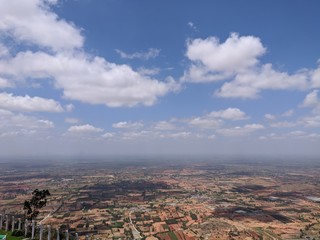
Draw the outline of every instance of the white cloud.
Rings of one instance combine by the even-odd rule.
[[[182,139],[190,137],[192,135],[191,132],[185,131],[181,131],[183,132],[178,132],[163,134],[160,135],[161,138],[169,138],[178,139],[182,138]]]
[[[217,132],[218,133],[225,136],[243,136],[248,135],[254,132],[259,130],[264,129],[264,126],[260,124],[248,124],[242,127],[238,126],[230,128],[228,128],[218,129]]]
[[[310,133],[303,131],[299,130],[295,130],[288,133],[279,134],[273,133],[268,134],[265,136],[260,136],[259,139],[264,140],[285,140],[283,139],[290,140],[294,139],[298,140],[301,139],[305,141],[306,140],[314,141],[315,140],[319,140],[320,136],[320,134],[314,133]]]
[[[110,138],[114,137],[114,133],[106,132],[108,133],[104,133],[101,137],[106,138]]]
[[[313,91],[306,95],[306,96],[303,102],[300,106],[301,107],[306,107],[312,108],[312,111],[313,115],[319,115],[320,113],[320,97],[319,99],[318,94],[319,90],[313,90]],[[310,118],[315,118],[315,116],[311,116]]]
[[[233,82],[226,82],[228,83],[224,83],[220,90],[219,90],[215,92],[215,96],[227,98],[256,98],[258,95],[258,89],[255,88],[249,85],[247,86],[243,85],[239,85]]]
[[[66,107],[65,108],[67,112],[69,112],[73,111],[74,107],[74,105],[72,104],[68,104],[64,106]]]
[[[152,58],[156,58],[160,53],[160,49],[153,48],[149,48],[148,51],[144,52],[137,52],[130,54],[124,52],[118,49],[116,49],[116,51],[120,56],[121,58],[128,59],[137,59],[148,60]]]
[[[83,125],[78,125],[69,127],[68,132],[71,133],[95,133],[102,132],[103,130],[103,129],[95,127],[91,125],[87,124]]]
[[[0,57],[4,57],[8,55],[9,53],[9,49],[4,45],[0,42]]]
[[[304,71],[301,71],[291,75],[285,72],[278,72],[273,69],[271,64],[266,64],[261,67],[255,70],[251,70],[245,71],[236,75],[233,81],[224,83],[220,90],[216,91],[216,96],[230,98],[256,98],[262,90],[285,90],[289,89],[294,90],[305,90],[309,87],[308,78],[308,72]]]
[[[151,132],[143,130],[144,131],[132,132],[123,132],[122,135],[122,139],[129,140],[135,139],[138,138],[145,137],[149,136],[150,137]]]
[[[52,121],[46,120],[40,120],[42,119],[38,120],[39,127],[40,126],[41,126],[45,128],[53,128],[54,127],[54,123]]]
[[[248,118],[244,112],[237,108],[226,108],[228,109],[218,111],[214,111],[207,115],[210,117],[217,118],[221,118],[229,120],[241,120],[246,119]]]
[[[268,113],[264,115],[264,118],[270,121],[274,121],[273,120],[277,119],[277,117],[286,117],[286,118],[290,117],[294,114],[294,110],[290,109],[290,110],[284,112],[280,115],[278,116],[271,114]],[[286,122],[281,122],[284,123]]]
[[[7,79],[3,78],[0,77],[0,88],[8,88],[13,87],[13,84],[8,81]]]
[[[259,140],[263,140],[261,141],[266,140],[267,140],[267,137],[265,136],[259,136]]]
[[[163,96],[169,92],[177,90],[178,85],[172,78],[168,78],[166,82],[159,81],[146,76],[141,75],[133,70],[129,65],[118,65],[108,62],[104,59],[99,57],[91,57],[85,54],[66,54],[50,55],[46,53],[40,52],[33,53],[29,51],[27,52],[20,52],[15,58],[0,61],[0,74],[10,75],[13,79],[44,78],[53,78],[55,81],[55,87],[63,89],[65,97],[71,99],[93,104],[104,104],[110,107],[133,106],[140,104],[150,106],[156,102],[158,97]]]
[[[140,67],[142,68],[138,68],[137,70],[139,74],[148,76],[157,75],[160,71],[160,69],[158,68],[148,68]]]
[[[10,35],[15,39],[21,42],[26,42],[38,45],[44,47],[48,47],[56,51],[63,49],[65,50],[82,47],[84,40],[80,33],[80,30],[71,23],[66,22],[65,20],[61,19],[54,13],[50,9],[50,4],[55,4],[57,1],[27,0],[29,1],[11,0],[9,1],[0,1],[0,32],[5,35]]]
[[[72,124],[76,124],[80,122],[79,119],[75,118],[65,118],[65,122],[68,123]]]
[[[266,52],[266,48],[262,44],[259,38],[252,36],[243,36],[233,33],[226,41],[222,43],[215,37],[211,37],[204,39],[196,39],[188,41],[186,55],[191,62],[190,66],[184,74],[181,80],[191,82],[212,82],[222,80],[226,81],[221,88],[215,91],[215,95],[219,97],[230,98],[257,98],[262,90],[307,90],[310,86],[310,71],[306,70],[300,70],[292,75],[288,73],[275,70],[271,63],[261,64],[258,59]],[[316,80],[319,73],[315,71],[313,75]]]
[[[245,36],[239,37],[237,33],[232,33],[228,39],[224,43],[220,43],[216,37],[211,37],[204,39],[195,39],[187,42],[187,51],[186,55],[192,62],[191,68],[184,74],[183,80],[193,82],[204,82],[220,80],[224,79],[229,76],[229,77],[238,72],[245,70],[254,66],[259,62],[258,57],[264,54],[266,50],[263,46],[259,38],[252,36]]]
[[[35,79],[52,79],[55,87],[63,90],[64,97],[70,99],[92,104],[104,104],[110,107],[135,106],[140,104],[148,106],[153,105],[159,97],[163,96],[172,91],[176,91],[179,85],[170,77],[163,81],[152,78],[146,73],[142,74],[134,70],[128,65],[119,65],[108,62],[104,58],[87,54],[83,48],[84,38],[80,35],[80,30],[71,23],[59,18],[55,13],[51,11],[50,5],[58,3],[56,1],[34,0],[25,1],[13,0],[8,2],[0,1],[0,32],[9,36],[22,49],[30,47],[34,51],[23,50],[14,55],[10,55],[6,46],[1,45],[1,52],[7,56],[0,59],[0,77],[7,79],[1,80],[0,87],[8,87],[8,82],[19,84],[21,80],[34,83]],[[150,48],[147,52],[133,54],[130,58],[141,58],[148,59],[159,55],[159,49]]]
[[[187,24],[192,30],[197,31],[197,28],[193,22],[189,21]]]
[[[20,113],[17,114],[7,110],[0,109],[0,135],[3,137],[10,136],[35,134],[41,132],[46,131],[49,129],[54,128],[54,123],[51,121],[44,119],[39,119],[32,116],[25,115]]]
[[[294,114],[294,110],[291,109],[287,111],[282,114],[282,117],[290,117]]]
[[[320,88],[320,66],[319,64],[318,68],[311,72],[311,79],[312,87],[316,88]]]
[[[265,114],[264,117],[269,120],[273,120],[276,119],[276,116],[271,114]]]
[[[320,127],[320,115],[316,115],[312,116],[308,116],[303,118],[298,122],[301,123],[304,127],[311,128],[315,128]]]
[[[169,122],[165,121],[159,121],[161,122],[157,122],[154,127],[154,129],[159,131],[172,130],[176,128],[176,126]]]
[[[208,139],[212,139],[210,140],[216,139],[216,135],[212,134],[213,135],[208,136]]]
[[[248,117],[244,112],[237,108],[226,108],[228,109],[217,111],[212,111],[212,112],[201,117],[195,117],[187,120],[187,122],[191,125],[201,128],[206,129],[215,129],[219,127],[223,124],[223,119],[226,120],[233,120],[233,121],[237,120],[241,120],[248,119]]]
[[[314,90],[308,94],[307,95],[304,100],[301,106],[304,107],[317,107],[320,103],[320,99],[318,97],[318,90]]]
[[[48,99],[39,97],[31,97],[27,95],[25,96],[14,96],[13,94],[7,93],[0,93],[0,108],[6,109],[14,111],[21,111],[30,112],[34,111],[51,112],[62,112],[64,111],[62,107],[59,103],[52,99]]]
[[[260,136],[259,139],[262,140],[282,140],[286,138],[286,136],[277,134],[278,133],[269,133],[271,134],[267,134],[266,136]]]
[[[196,117],[191,119],[187,121],[190,125],[200,128],[207,129],[215,129],[219,127],[223,124],[223,121],[219,119],[214,118],[210,118],[206,116],[202,117]]]
[[[223,80],[231,76],[227,73],[222,72],[224,73],[218,72],[220,73],[214,73],[214,74],[207,69],[207,68],[203,66],[198,66],[193,64],[189,67],[188,72],[185,72],[183,78],[182,76],[182,81],[187,81],[195,83],[200,83],[218,81]]]
[[[313,91],[307,94],[303,102],[300,106],[303,107],[308,107],[312,108],[312,114],[313,115],[304,117],[298,122],[301,124],[305,127],[312,128],[319,127],[320,125],[320,100],[318,96],[318,94],[319,90],[313,90]]]
[[[274,122],[270,124],[271,127],[278,128],[289,128],[294,127],[298,124],[296,122],[282,121],[280,122]]]
[[[312,133],[307,136],[307,137],[312,140],[319,140],[320,138],[320,134],[316,133]]]
[[[305,136],[307,133],[306,132],[298,130],[294,131],[292,131],[287,135],[296,137]]]
[[[129,122],[124,121],[120,122],[112,124],[113,129],[114,128],[123,129],[134,129],[141,128],[143,127],[143,123],[139,122]]]

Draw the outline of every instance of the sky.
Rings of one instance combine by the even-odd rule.
[[[188,0],[139,0],[0,0],[0,156],[56,156],[159,155],[207,155],[318,156],[320,152],[320,2],[316,0],[305,1],[299,0],[269,1],[239,0],[202,1]]]

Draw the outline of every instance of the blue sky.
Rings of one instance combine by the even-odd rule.
[[[320,60],[319,1],[186,1],[70,0],[27,0],[22,2],[17,0],[0,0],[0,150],[2,156],[45,155],[93,155],[170,154],[293,155],[319,155],[320,129]]]

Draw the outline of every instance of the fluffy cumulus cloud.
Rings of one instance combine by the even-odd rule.
[[[39,48],[35,51],[25,50],[0,59],[0,77],[16,84],[31,79],[52,79],[56,88],[63,90],[64,97],[70,99],[92,104],[104,104],[111,107],[132,106],[141,104],[149,106],[154,104],[158,98],[178,89],[178,84],[169,76],[164,82],[133,70],[129,65],[120,65],[106,61],[104,58],[87,54],[83,48],[84,39],[79,29],[71,23],[59,18],[50,8],[50,3],[55,5],[56,1],[33,0],[20,2],[21,1],[0,2],[0,32],[5,34],[18,44],[33,44]],[[150,49],[147,53],[141,53],[139,57],[152,58],[160,52],[156,49]],[[2,46],[2,55],[6,54],[7,49]],[[6,86],[6,81],[2,80],[0,84]]]
[[[306,96],[301,106],[304,107],[313,107],[320,110],[320,100],[318,96],[318,92],[320,91],[317,90],[313,90],[313,91],[306,95]]]
[[[222,97],[252,98],[256,98],[262,90],[306,90],[309,84],[308,81],[308,72],[304,71],[298,72],[292,75],[285,72],[279,72],[273,69],[272,64],[265,64],[259,68],[245,71],[237,74],[233,81],[224,83],[220,90],[216,91],[216,95]]]
[[[13,94],[7,93],[0,93],[0,108],[5,109],[7,109],[13,111],[34,112],[34,111],[43,112],[63,112],[64,110],[63,108],[59,103],[52,99],[48,99],[39,97],[31,97],[27,95],[25,96],[14,96]]]
[[[264,54],[266,50],[263,46],[259,38],[252,36],[243,36],[241,37],[237,34],[233,33],[224,43],[220,43],[218,38],[214,37],[210,37],[205,39],[199,39],[189,40],[187,43],[187,50],[186,55],[192,62],[191,68],[185,73],[184,80],[192,82],[205,82],[219,80],[223,79],[237,72],[240,72],[252,67],[258,63],[258,57]]]
[[[75,53],[71,54],[61,53],[56,55],[52,55],[42,52],[28,52],[21,52],[11,59],[0,61],[0,73],[10,76],[16,80],[32,78],[34,79],[51,78],[55,81],[55,86],[62,89],[66,98],[93,104],[104,104],[111,107],[129,106],[133,106],[138,104],[151,105],[155,103],[158,97],[163,96],[169,92],[177,89],[177,84],[171,79],[165,82],[159,81],[140,74],[127,65],[119,65],[108,62],[103,58],[99,57],[91,57],[86,54],[81,53],[77,54]]]
[[[188,41],[186,55],[191,62],[189,67],[182,78],[183,81],[194,82],[212,82],[220,80],[226,81],[221,88],[215,91],[215,95],[219,97],[230,98],[257,98],[262,90],[307,90],[310,86],[310,76],[312,73],[313,85],[317,86],[319,74],[319,70],[312,71],[306,70],[300,70],[292,74],[275,70],[271,63],[261,64],[259,58],[267,51],[261,42],[259,38],[252,36],[241,36],[234,33],[222,43],[215,37],[211,37],[204,39],[196,39]]]
[[[103,131],[103,129],[95,127],[91,125],[87,124],[83,125],[77,125],[69,127],[68,132],[70,133],[74,133],[76,134],[81,133],[79,134],[86,133],[98,133]]]
[[[308,128],[316,128],[320,126],[320,99],[318,95],[319,90],[314,90],[307,94],[302,103],[300,106],[300,107],[311,108],[312,110],[310,115],[303,117],[302,117],[298,123]]]
[[[299,106],[301,107],[310,108],[312,109],[311,114],[301,118],[297,123],[307,128],[318,128],[320,125],[320,99],[318,96],[318,94],[319,90],[313,90],[312,92],[308,93],[304,99],[303,103]]]
[[[9,35],[19,42],[25,42],[43,47],[46,47],[56,51],[63,49],[66,50],[83,47],[82,46],[84,40],[81,35],[80,30],[71,23],[59,18],[57,15],[50,10],[50,4],[56,4],[57,1],[33,0],[24,1],[14,0],[8,1],[0,1],[0,32],[4,35]]]

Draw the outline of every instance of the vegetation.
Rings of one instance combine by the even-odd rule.
[[[116,224],[115,222],[113,227],[116,228],[122,228],[124,224],[123,222],[116,222]]]
[[[179,222],[175,219],[168,219],[164,221],[168,224],[176,224]]]
[[[12,237],[12,232],[10,231],[7,232],[3,230],[0,230],[0,235],[7,235],[7,240],[20,240],[24,238],[25,237],[23,237],[19,236],[21,237],[13,236]]]
[[[39,210],[43,207],[46,206],[47,201],[47,197],[51,195],[49,191],[50,190],[41,190],[35,189],[32,193],[33,196],[32,197],[30,200],[26,200],[24,203],[24,210],[27,210],[26,214],[26,218],[29,220],[35,219],[38,215],[39,214]]]
[[[198,221],[197,215],[193,213],[190,213],[191,218],[196,221],[197,219]]]
[[[173,233],[175,232],[170,231],[169,233],[168,231],[169,237],[170,235],[171,240],[178,240],[177,236]]]
[[[24,235],[24,232],[21,230],[15,230],[12,232],[12,236],[19,237]]]

